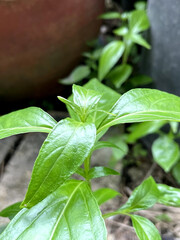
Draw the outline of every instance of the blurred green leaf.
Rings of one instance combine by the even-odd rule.
[[[86,78],[87,78],[90,73],[90,68],[87,66],[81,65],[77,67],[72,71],[72,72],[67,78],[61,79],[60,78],[59,83],[66,85],[71,85],[75,83],[77,83],[82,80]]]
[[[140,1],[136,2],[134,6],[136,10],[146,10],[146,5],[147,5],[145,1]]]
[[[159,203],[169,206],[180,207],[180,189],[165,185],[166,184],[157,184],[158,189],[160,193],[158,200]]]
[[[121,27],[117,29],[114,30],[113,33],[119,36],[125,36],[129,31],[127,27],[126,26],[122,26],[124,27]]]
[[[144,31],[148,29],[150,25],[148,17],[146,13],[146,11],[142,10],[136,10],[132,11],[129,17],[129,27],[130,31],[134,33],[138,33]]]
[[[115,40],[117,41],[112,41],[112,42],[105,46],[102,52],[99,62],[98,77],[101,82],[107,74],[116,63],[118,62],[124,51],[124,43],[121,41],[119,41]]]
[[[116,88],[120,88],[123,83],[128,79],[132,72],[132,70],[133,70],[131,65],[125,64],[121,64],[121,65],[116,67],[108,74],[107,78],[114,84]]]
[[[135,33],[131,34],[130,33],[129,37],[131,40],[131,41],[144,47],[148,49],[151,49],[151,47],[147,41],[139,34],[133,34]]]
[[[175,179],[179,185],[180,183],[180,162],[178,162],[172,169],[172,174]]]
[[[100,16],[99,18],[107,20],[110,19],[120,19],[121,18],[121,14],[118,12],[108,12],[106,13],[105,13],[101,15]]]
[[[137,75],[137,76],[130,78],[129,81],[132,85],[133,88],[140,86],[146,85],[152,83],[152,78],[148,76],[144,75]]]
[[[153,156],[155,162],[163,168],[165,172],[169,172],[170,170],[177,161],[178,161],[179,157],[179,148],[178,144],[166,135],[162,136],[161,136],[153,142],[152,148],[152,152]]]

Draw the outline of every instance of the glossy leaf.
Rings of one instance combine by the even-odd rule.
[[[133,226],[137,235],[140,240],[161,240],[161,237],[159,232],[152,222],[145,218],[141,216],[136,215],[132,215],[130,216],[132,220]]]
[[[31,207],[39,202],[43,199],[49,194],[54,191],[70,177],[84,161],[88,156],[93,148],[96,136],[96,130],[94,125],[80,122],[70,119],[66,119],[59,122],[53,130],[48,136],[41,148],[33,169],[32,176],[25,198],[21,206]]]
[[[93,90],[90,90],[83,87],[77,85],[73,85],[73,101],[76,105],[80,107],[81,110],[85,112],[93,108],[99,101],[102,95],[100,93]]]
[[[1,211],[0,212],[0,216],[3,217],[9,217],[7,218],[11,219],[21,210],[20,208],[21,202],[17,202],[17,203],[11,205]]]
[[[130,133],[128,136],[127,141],[131,143],[132,143],[138,140],[138,139],[143,137],[149,134],[151,134],[157,132],[161,127],[167,123],[167,121],[154,121],[152,122],[145,122],[137,124],[131,125],[129,129]]]
[[[122,195],[118,192],[112,189],[108,188],[103,188],[99,189],[93,192],[94,195],[99,205],[101,205],[111,199],[117,197],[115,196],[120,196]]]
[[[71,85],[75,83],[77,83],[86,78],[87,78],[90,73],[90,68],[87,66],[81,65],[79,66],[73,70],[71,74],[66,78],[59,80],[59,83],[66,85]]]
[[[179,185],[180,183],[180,162],[179,162],[173,167],[172,172],[172,174],[175,179]]]
[[[0,139],[10,136],[23,133],[32,132],[43,132],[47,133],[51,132],[52,128],[56,125],[56,121],[47,113],[41,109],[39,108],[34,107],[31,107],[24,109],[13,112],[0,117]]]
[[[150,177],[142,182],[132,193],[130,197],[126,203],[118,210],[115,212],[124,213],[129,213],[145,209],[147,209],[153,206],[157,201],[159,196],[159,192],[156,184],[153,178],[151,177]]]
[[[118,12],[108,12],[106,13],[105,13],[101,15],[100,16],[101,19],[109,20],[110,19],[120,19],[121,18],[121,14]]]
[[[115,148],[119,149],[120,148],[116,145],[110,142],[106,141],[99,141],[95,144],[94,149],[95,150],[103,148]]]
[[[103,177],[111,175],[120,175],[119,172],[116,171],[112,169],[105,167],[93,167],[95,168],[91,168],[88,174],[89,179],[100,178],[98,177]]]
[[[104,78],[111,69],[118,61],[122,55],[124,51],[124,43],[121,41],[112,41],[112,42],[105,46],[101,55],[99,62],[99,66],[98,77],[100,81],[104,79]]]
[[[124,123],[139,122],[148,121],[163,120],[176,121],[180,121],[180,97],[162,91],[149,89],[133,89],[122,95],[109,112],[117,116],[115,117],[112,115],[107,116],[101,124],[100,129],[99,127],[98,133],[104,129],[117,124]]]
[[[166,135],[160,137],[153,142],[152,148],[152,152],[154,160],[159,165],[163,168],[165,172],[169,172],[173,165],[178,161],[179,157],[179,147],[177,143]]]
[[[115,91],[101,83],[96,79],[93,79],[88,82],[88,83],[84,85],[84,88],[95,91],[102,95],[97,105],[97,109],[100,111],[94,112],[89,116],[93,123],[94,122],[97,128],[99,125],[102,121],[108,114],[105,112],[102,111],[109,111],[120,96],[120,94],[119,94]],[[68,110],[72,118],[78,120],[77,116],[68,106]],[[73,99],[73,96],[72,96],[68,99],[71,100]]]
[[[146,11],[142,10],[135,10],[133,11],[132,11],[129,17],[129,25],[130,31],[134,33],[138,33],[148,29],[150,25],[149,20],[147,16]]]
[[[86,182],[74,180],[68,181],[45,199],[30,209],[22,209],[20,213],[13,219],[6,229],[0,236],[0,240],[27,240],[31,239],[46,240],[83,240],[107,240],[105,225],[96,200]]]
[[[160,193],[158,200],[159,203],[169,206],[180,207],[180,189],[168,186],[164,184],[157,184],[158,189]]]
[[[126,64],[120,64],[122,65],[118,66],[111,71],[108,75],[107,78],[114,84],[116,88],[120,88],[123,83],[128,79],[132,72],[132,67],[130,65]]]
[[[149,43],[139,34],[130,34],[130,38],[132,41],[133,42],[148,49],[151,49],[151,47]]]

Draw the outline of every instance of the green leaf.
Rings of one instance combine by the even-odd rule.
[[[132,88],[134,88],[140,86],[146,85],[152,83],[152,78],[148,76],[144,75],[137,75],[137,76],[130,78],[129,81],[132,86]]]
[[[87,78],[90,73],[90,68],[87,66],[81,65],[77,67],[72,71],[72,72],[67,78],[61,79],[60,78],[59,83],[66,85],[71,85],[75,83],[77,83],[85,78]]]
[[[111,126],[122,123],[140,122],[147,121],[163,120],[176,121],[180,122],[180,98],[172,94],[167,93],[162,91],[149,89],[133,89],[122,95],[109,112],[117,116],[108,115],[102,122],[97,132],[99,132],[110,127]]]
[[[172,174],[175,179],[179,185],[180,183],[180,162],[179,162],[173,167],[172,172]]]
[[[120,175],[119,172],[116,171],[112,169],[105,167],[93,167],[95,168],[91,168],[88,174],[89,179],[100,178],[98,177],[103,177],[111,175]]]
[[[42,110],[42,109],[34,107],[31,107],[24,109],[13,112],[0,117],[0,139],[14,135],[23,133],[32,132],[43,132],[47,133],[51,132],[53,127],[56,125],[56,121],[47,113]]]
[[[95,107],[99,101],[102,96],[102,94],[93,90],[90,90],[83,87],[77,85],[73,85],[73,102],[82,109],[83,112],[85,112]]]
[[[106,13],[105,13],[101,15],[100,16],[99,18],[107,20],[110,19],[120,19],[121,18],[121,14],[118,12],[108,12]]]
[[[128,135],[127,142],[132,143],[138,140],[138,139],[143,137],[149,134],[151,134],[157,132],[161,127],[167,123],[167,121],[155,121],[151,122],[145,122],[137,124],[135,124],[131,125],[129,129],[128,129],[131,133]]]
[[[103,188],[99,189],[95,191],[93,192],[95,193],[93,193],[99,205],[101,205],[111,199],[117,197],[115,196],[120,196],[122,195],[118,192],[112,189],[108,188]]]
[[[23,209],[19,212],[0,236],[0,240],[27,240],[31,239],[46,240],[60,239],[65,240],[102,240],[106,240],[107,238],[106,230],[104,222],[96,200],[86,182],[74,180],[68,181],[45,199],[41,202],[30,209]]]
[[[140,45],[141,46],[142,46],[148,49],[151,49],[151,47],[147,41],[139,34],[133,34],[135,33],[131,34],[130,33],[129,37],[131,40],[133,42]]]
[[[95,150],[103,148],[115,148],[119,149],[120,148],[116,145],[110,142],[106,141],[99,141],[95,144],[94,149]]]
[[[129,17],[129,25],[130,31],[134,33],[138,33],[148,29],[150,25],[149,20],[147,16],[146,11],[142,10],[135,10],[133,11],[132,11]]]
[[[176,134],[178,131],[179,123],[177,122],[171,122],[169,123],[171,128],[171,129],[174,134]]]
[[[145,209],[147,209],[153,206],[157,201],[159,196],[159,192],[156,184],[153,178],[151,177],[149,177],[140,184],[132,193],[130,197],[126,203],[119,209],[115,212],[124,213],[129,213]]]
[[[160,137],[153,142],[152,148],[152,152],[154,160],[159,165],[163,168],[165,172],[169,172],[170,170],[173,166],[178,161],[179,157],[179,147],[177,143],[167,136],[165,135]]]
[[[101,82],[107,74],[111,69],[118,61],[122,55],[124,51],[125,47],[123,42],[121,41],[112,41],[112,42],[105,46],[101,55],[99,62],[98,77]]]
[[[114,30],[113,33],[119,36],[124,36],[128,34],[129,30],[126,26],[123,26],[119,28]]]
[[[107,78],[114,84],[116,88],[120,88],[123,83],[128,79],[131,74],[133,69],[131,68],[133,67],[127,64],[121,64],[121,65],[116,67],[108,74]]]
[[[169,206],[180,207],[180,189],[168,186],[164,184],[157,184],[158,189],[160,193],[158,200],[159,203]]]
[[[96,79],[92,79],[86,84],[84,86],[85,89],[93,90],[93,91],[97,92],[102,95],[97,105],[97,108],[99,111],[92,113],[89,116],[90,120],[91,119],[95,124],[97,128],[102,121],[108,114],[102,111],[109,111],[120,96],[120,94],[119,94],[115,91],[101,83]],[[77,116],[68,106],[68,110],[70,114],[70,115],[73,119],[78,120]],[[74,99],[73,98],[73,95],[71,95],[69,99],[70,100]]]
[[[144,1],[139,1],[135,3],[134,6],[136,10],[146,10],[146,2]]]
[[[123,138],[124,137],[120,135],[114,136],[108,139],[111,143],[116,145],[119,147],[117,148],[113,148],[112,150],[112,154],[111,158],[109,162],[109,166],[112,167],[114,167],[117,163],[119,161],[128,153],[128,146]]]
[[[143,217],[136,215],[132,215],[130,216],[132,220],[133,226],[137,235],[140,240],[161,240],[161,237],[159,232],[152,222],[151,222],[147,219]]]
[[[96,137],[96,130],[94,125],[80,122],[70,119],[66,119],[59,122],[53,130],[48,136],[41,148],[38,156],[34,165],[32,176],[25,199],[21,205],[29,208],[36,204],[46,197],[49,194],[54,191],[70,177],[78,168],[84,161],[88,156],[93,148]]]
[[[18,203],[13,204],[10,206],[9,206],[1,211],[0,214],[1,217],[7,217],[11,220],[21,209],[20,208],[21,202],[16,202]]]

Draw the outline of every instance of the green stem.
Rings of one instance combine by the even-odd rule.
[[[91,182],[89,178],[90,163],[91,155],[89,155],[86,159],[84,163],[84,168],[86,181],[87,181],[91,189]]]

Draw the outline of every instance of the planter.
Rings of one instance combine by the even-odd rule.
[[[35,98],[59,93],[60,88],[57,82],[58,78],[66,76],[72,69],[79,60],[82,52],[86,49],[86,41],[96,37],[99,29],[97,16],[103,12],[104,4],[104,0],[55,0],[31,0],[27,1],[23,0],[0,1],[0,100],[30,98]]]
[[[178,0],[168,1],[170,0],[149,0],[148,9],[148,14],[150,19],[151,25],[150,33],[149,39],[152,46],[152,50],[146,52],[143,62],[145,62],[144,68],[146,74],[151,75],[151,76],[155,82],[157,88],[161,90],[167,91],[175,94],[180,96],[180,80],[179,82],[180,70],[179,66],[180,58],[179,46],[180,38],[180,31],[179,27],[180,19],[180,1]]]

